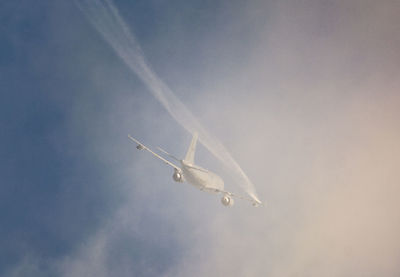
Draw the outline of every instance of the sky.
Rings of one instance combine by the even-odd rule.
[[[222,143],[250,178],[265,207],[254,208],[249,203],[237,200],[234,206],[227,209],[221,205],[219,197],[203,193],[187,185],[172,182],[172,170],[147,153],[139,152],[127,138],[128,133],[152,147],[159,146],[178,156],[183,157],[192,137],[150,92],[148,86],[126,63],[96,29],[73,1],[21,1],[3,1],[0,5],[0,86],[0,276],[382,276],[400,276],[400,203],[400,142],[400,82],[398,75],[400,66],[399,3],[395,1],[350,0],[254,1],[113,1],[140,47],[149,66],[212,135]],[[199,145],[195,160],[202,166],[214,170],[224,177],[227,189],[238,189],[220,163],[204,146]]]

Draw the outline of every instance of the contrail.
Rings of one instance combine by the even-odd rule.
[[[192,133],[197,131],[201,142],[211,153],[221,161],[226,168],[234,172],[241,180],[238,184],[253,198],[258,200],[255,188],[251,181],[221,142],[211,135],[172,91],[156,74],[149,66],[141,49],[139,44],[120,15],[112,0],[75,0],[78,6],[97,30],[112,47],[120,57],[132,71],[138,75],[148,88],[150,93],[162,104],[173,118],[188,131]]]

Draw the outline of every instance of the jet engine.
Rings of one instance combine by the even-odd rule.
[[[182,183],[184,181],[183,178],[182,172],[181,172],[176,169],[175,170],[173,176],[172,176],[174,181],[177,182]]]
[[[139,144],[135,147],[139,150],[143,150],[145,148],[140,144]]]
[[[226,195],[224,195],[221,199],[221,203],[225,206],[233,206],[234,202],[234,201],[230,196]]]

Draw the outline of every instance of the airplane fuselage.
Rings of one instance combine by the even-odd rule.
[[[174,168],[174,173],[172,177],[175,182],[181,183],[185,181],[202,191],[213,193],[219,193],[224,194],[220,202],[225,206],[232,206],[234,202],[233,198],[234,194],[224,190],[224,180],[216,174],[200,167],[194,164],[194,159],[196,144],[198,137],[197,133],[194,132],[191,143],[184,159],[181,160],[170,154],[164,150],[157,148],[162,152],[180,163],[180,166],[176,165],[153,151],[129,135],[127,136],[137,144],[137,149],[142,150],[146,150],[166,164]],[[262,204],[254,195],[251,199],[240,197],[242,199],[250,200],[253,204],[255,206]]]
[[[217,193],[219,191],[224,191],[224,183],[223,179],[214,173],[204,169],[196,165],[185,162],[185,160],[181,160],[181,168],[183,175],[185,181],[202,191],[213,193]]]

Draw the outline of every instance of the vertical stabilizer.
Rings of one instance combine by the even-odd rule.
[[[198,138],[198,134],[196,131],[193,135],[192,140],[186,155],[185,158],[185,160],[187,163],[194,164],[194,159],[196,147],[197,142]]]

